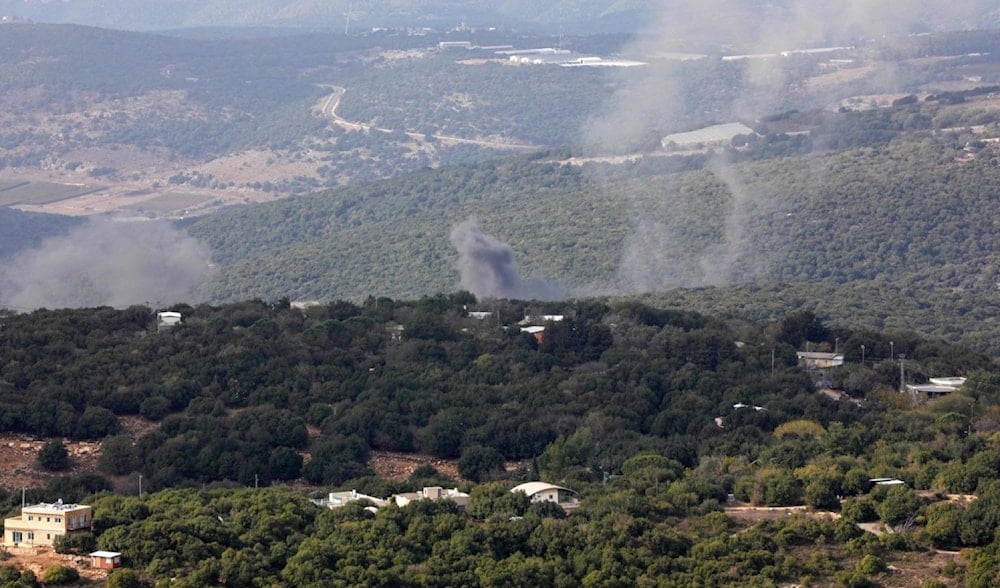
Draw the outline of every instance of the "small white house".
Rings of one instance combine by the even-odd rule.
[[[397,494],[388,499],[394,501],[399,507],[403,507],[412,502],[422,500],[448,500],[456,503],[460,511],[464,511],[467,507],[471,498],[469,494],[460,491],[456,488],[449,489],[435,486],[436,487],[425,487],[421,490],[416,492]]]
[[[797,356],[799,361],[799,365],[808,369],[823,369],[842,366],[844,363],[844,354],[824,352],[797,352]]]
[[[114,569],[122,567],[122,555],[120,552],[104,551],[96,551],[89,554],[91,561],[91,567],[97,569]]]
[[[532,502],[552,502],[557,504],[565,510],[571,510],[579,507],[579,502],[573,490],[545,482],[536,481],[521,484],[511,489],[511,493],[521,492],[527,495]]]
[[[171,328],[181,323],[182,319],[182,313],[170,311],[165,311],[161,312],[157,312],[157,330]]]
[[[353,489],[349,491],[330,492],[326,498],[313,500],[314,504],[323,507],[331,509],[340,508],[351,502],[365,500],[370,502],[376,507],[380,508],[385,506],[388,502],[387,500],[378,498],[360,493]]]

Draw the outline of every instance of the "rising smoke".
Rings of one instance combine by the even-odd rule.
[[[651,130],[691,125],[698,116],[692,117],[689,84],[678,61],[665,57],[702,52],[707,46],[738,54],[760,54],[823,46],[852,45],[906,34],[932,23],[951,28],[968,28],[977,25],[969,16],[983,11],[981,0],[846,0],[839,2],[818,2],[814,0],[778,0],[770,3],[757,0],[660,0],[650,3],[650,25],[624,53],[651,62],[637,75],[629,76],[604,110],[586,125],[586,143],[595,152],[607,146],[637,146]],[[708,168],[730,192],[731,200],[724,221],[721,241],[703,251],[699,260],[677,259],[665,253],[683,237],[668,230],[662,204],[671,202],[672,186],[666,184],[663,201],[654,205],[631,198],[622,203],[633,220],[631,236],[626,239],[614,290],[628,292],[727,284],[751,278],[768,266],[767,252],[755,250],[745,225],[753,208],[770,205],[766,196],[751,191],[737,169],[718,160]],[[731,82],[739,86],[730,92],[728,115],[734,119],[751,120],[783,110],[787,90],[789,59],[750,59],[742,62],[742,73]],[[730,121],[714,119],[720,113],[699,113],[703,124]],[[594,176],[593,181],[600,184],[604,178]]]
[[[22,251],[0,266],[0,305],[22,310],[41,308],[91,307],[105,305],[124,307],[133,304],[160,304],[179,301],[188,301],[195,287],[211,273],[209,248],[166,222],[118,222],[102,219],[94,219],[65,235],[45,240],[38,249]]]
[[[472,293],[478,298],[490,299],[501,298],[532,300],[552,300],[568,298],[568,290],[543,278],[533,277],[522,280],[513,249],[507,244],[481,232],[474,219],[470,219],[454,227],[451,232],[450,239],[458,254],[457,268],[460,275],[460,287]]]

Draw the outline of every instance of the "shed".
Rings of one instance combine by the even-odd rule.
[[[797,352],[797,356],[799,361],[799,365],[808,369],[821,369],[837,367],[844,365],[844,354],[823,352]]]
[[[182,320],[182,316],[181,313],[172,311],[165,311],[161,312],[157,312],[157,330],[168,329],[180,324]]]
[[[99,569],[114,569],[122,566],[122,555],[120,552],[102,551],[96,551],[89,554],[91,559],[91,567]]]

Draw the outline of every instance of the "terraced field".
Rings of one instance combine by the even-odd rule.
[[[0,185],[0,206],[25,205],[44,205],[85,195],[104,189],[104,186],[92,186],[77,184],[64,184],[45,182],[21,182],[11,181]]]

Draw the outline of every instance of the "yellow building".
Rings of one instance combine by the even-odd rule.
[[[4,519],[4,546],[52,546],[56,537],[76,532],[90,531],[92,527],[92,510],[90,506],[75,504],[64,504],[61,500],[54,503],[43,503],[23,507],[21,516]]]

